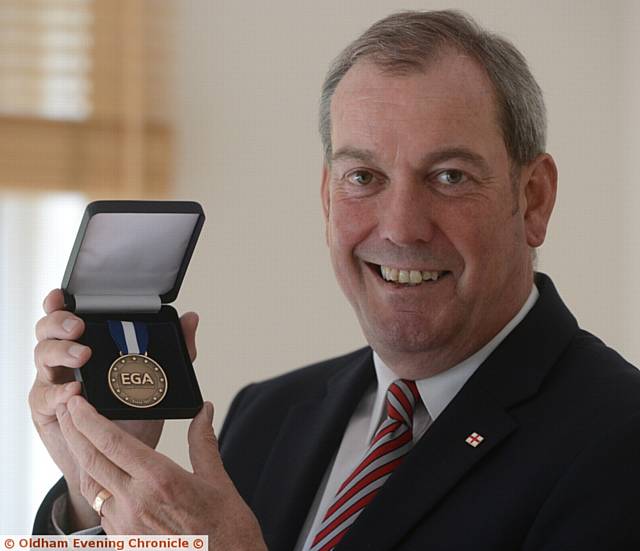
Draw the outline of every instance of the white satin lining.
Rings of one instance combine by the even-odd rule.
[[[199,214],[185,213],[100,213],[93,216],[88,225],[67,289],[75,297],[77,311],[104,311],[123,306],[127,309],[142,308],[147,311],[159,311],[159,296],[169,292],[174,286]]]

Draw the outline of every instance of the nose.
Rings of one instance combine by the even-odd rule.
[[[428,189],[424,183],[410,180],[399,182],[393,182],[385,191],[380,203],[378,220],[380,236],[400,246],[409,246],[421,242],[427,243],[431,241],[435,233],[435,227],[433,219],[433,202]]]

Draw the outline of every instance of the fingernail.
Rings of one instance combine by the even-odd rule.
[[[78,326],[79,322],[79,320],[75,318],[67,318],[62,324],[62,325],[66,332],[70,333],[71,332]]]
[[[81,357],[86,348],[85,346],[78,344],[73,344],[68,350],[69,354],[78,359]]]
[[[214,410],[213,406],[211,402],[205,402],[205,404],[206,412],[209,423],[212,423],[213,419]]]

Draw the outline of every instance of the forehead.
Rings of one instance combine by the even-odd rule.
[[[332,137],[333,152],[344,146],[365,147],[369,149],[395,144],[396,148],[401,147],[410,155],[412,148],[421,154],[430,146],[469,146],[475,143],[479,147],[504,149],[504,144],[498,123],[493,85],[482,67],[466,54],[451,52],[439,56],[424,69],[398,74],[386,70],[367,60],[360,60],[347,72],[337,87],[331,103]]]

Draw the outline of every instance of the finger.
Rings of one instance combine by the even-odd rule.
[[[54,289],[48,293],[43,302],[43,310],[48,314],[56,310],[60,310],[64,308],[64,297],[63,293],[61,289]]]
[[[102,517],[102,524],[106,518],[108,522],[112,522],[116,516],[116,511],[118,508],[118,501],[123,500],[116,493],[103,502],[102,507],[100,512]],[[96,495],[100,490],[94,494],[94,500]]]
[[[118,506],[116,500],[122,498],[118,498],[108,490],[103,487],[86,472],[81,470],[80,473],[80,485],[82,497],[90,504],[93,510],[93,505],[99,493],[105,490],[111,494],[103,501],[99,511],[95,511],[100,515],[100,523],[106,531],[105,524],[105,520],[110,527]],[[114,533],[112,529],[111,533]]]
[[[75,427],[81,435],[105,457],[127,474],[134,478],[146,479],[153,476],[153,463],[157,464],[158,454],[141,442],[101,415],[82,396],[74,396],[68,401],[67,406]]]
[[[44,340],[37,343],[34,352],[34,360],[38,374],[39,379],[48,382],[65,382],[69,380],[73,377],[73,372],[61,368],[78,368],[84,365],[88,360],[92,353],[91,348],[72,341]]]
[[[194,473],[208,480],[214,480],[218,474],[222,465],[219,453],[217,440],[212,426],[213,418],[213,405],[209,402],[205,402],[199,413],[195,416],[190,425],[188,432],[189,454]]]
[[[92,505],[95,499],[98,494],[103,488],[100,484],[93,479],[90,474],[85,471],[81,469],[78,469],[79,473],[80,485],[80,492],[83,498],[91,505]],[[104,512],[104,507],[101,511]]]
[[[62,404],[56,408],[56,413],[60,427],[69,449],[75,457],[80,467],[103,488],[107,489],[110,493],[121,495],[125,494],[130,479],[129,475],[112,462],[92,444],[90,440],[77,429],[75,422],[66,405]],[[95,495],[84,495],[88,502],[92,505]]]
[[[199,323],[199,317],[197,313],[193,312],[188,312],[181,316],[180,320],[188,352],[192,362],[195,361],[197,355],[197,351],[195,338],[197,327]]]
[[[59,404],[64,404],[73,396],[81,393],[81,382],[73,381],[65,384],[49,385],[36,380],[29,394],[29,403],[35,421],[35,415],[45,416],[50,417],[55,415],[56,409]]]
[[[106,535],[116,534],[120,534],[123,532],[116,530],[115,526],[112,521],[110,521],[108,517],[104,516],[101,520],[101,525]],[[107,502],[115,498],[112,498],[103,504],[103,513],[107,507]]]
[[[40,319],[37,323],[35,329],[37,341],[48,339],[55,339],[76,340],[84,333],[85,325],[83,320],[69,312],[62,310],[57,310]]]

